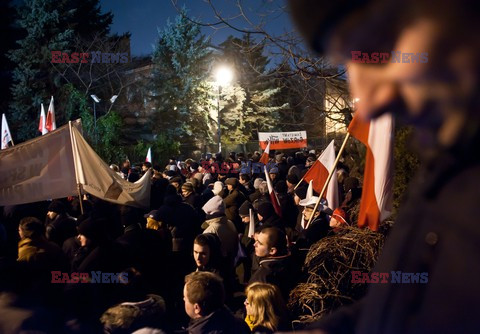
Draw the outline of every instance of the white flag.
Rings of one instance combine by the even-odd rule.
[[[41,110],[39,123],[39,127],[38,129],[42,134],[43,135],[49,132],[48,131],[46,128],[46,117],[44,107],[42,102],[41,106]]]
[[[151,146],[148,150],[145,161],[148,162],[152,163],[151,148]]]
[[[250,219],[249,226],[248,237],[252,238],[254,237],[255,229],[255,221],[253,211],[254,210],[250,208],[249,211],[249,215]]]
[[[12,141],[11,133],[10,132],[6,119],[5,114],[2,114],[2,118],[1,135],[2,136],[1,149],[5,149],[8,148],[8,143]]]

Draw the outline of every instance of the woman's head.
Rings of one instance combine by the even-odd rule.
[[[286,306],[280,291],[277,286],[267,283],[256,282],[249,285],[245,290],[246,296],[245,304],[247,313],[253,320],[253,327],[261,326],[277,332],[280,321],[286,317]]]

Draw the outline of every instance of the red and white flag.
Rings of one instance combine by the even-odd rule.
[[[50,132],[56,129],[55,113],[53,100],[54,101],[53,97],[52,95],[51,99],[47,114],[45,128]]]
[[[268,174],[266,166],[264,166],[265,175],[269,193],[272,204],[276,213],[279,217],[282,217],[282,213],[280,203],[276,193],[275,193],[269,174]]]
[[[329,175],[330,170],[334,167],[336,157],[335,153],[334,142],[333,139],[328,146],[310,168],[303,178],[307,182],[313,181],[313,189],[320,194]],[[326,198],[328,203],[328,207],[333,210],[339,206],[338,185],[336,171],[334,170],[323,198]]]
[[[10,132],[7,121],[4,113],[3,115],[2,113],[1,135],[1,149],[5,149],[9,147],[8,144],[8,143],[12,141],[11,133]]]
[[[41,110],[40,115],[39,125],[38,129],[42,134],[43,135],[47,133],[48,133],[48,131],[46,127],[46,119],[44,107],[42,102],[41,106]]]
[[[145,162],[147,162],[152,163],[151,148],[149,148],[146,156]]]
[[[269,162],[270,143],[270,141],[269,141],[266,148],[265,149],[259,161],[265,165]]]
[[[366,145],[367,150],[362,193],[358,223],[358,227],[368,227],[372,230],[377,231],[380,223],[391,215],[393,194],[392,190],[393,180],[392,171],[393,163],[392,159],[393,153],[394,120],[391,114],[385,114],[369,122],[362,121],[358,117],[354,117],[349,126],[348,130],[353,136]]]

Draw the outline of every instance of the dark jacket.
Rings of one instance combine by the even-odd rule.
[[[286,301],[288,298],[288,294],[296,282],[295,281],[297,277],[297,271],[292,262],[291,255],[284,255],[284,256],[260,258],[260,260],[258,269],[253,273],[248,283],[250,284],[256,282],[270,283],[278,286]]]
[[[55,243],[62,248],[63,242],[69,238],[77,235],[76,223],[75,219],[71,217],[67,214],[58,214],[53,220],[47,221],[46,228],[46,236],[48,240]]]
[[[224,201],[226,208],[225,214],[229,220],[233,222],[237,228],[237,232],[242,232],[242,228],[243,226],[241,222],[240,216],[238,214],[238,210],[245,200],[245,196],[237,189],[233,189],[224,199]]]
[[[297,241],[297,248],[309,248],[313,244],[320,240],[329,234],[330,230],[329,222],[325,213],[322,212],[320,215],[309,224],[308,228],[302,231]],[[305,225],[309,222],[305,221]]]
[[[229,333],[236,334],[251,333],[246,323],[241,319],[235,317],[226,307],[223,307],[202,318],[192,320],[188,329],[188,333],[193,334],[204,334],[209,333],[216,334]]]
[[[357,303],[334,314],[313,326],[337,333],[476,333],[480,327],[480,306],[478,299],[480,292],[478,281],[480,274],[480,249],[479,245],[480,233],[478,196],[480,187],[480,165],[479,156],[469,151],[463,156],[444,155],[431,162],[423,169],[409,188],[408,200],[402,208],[391,231],[375,267],[371,272],[389,273],[389,284],[369,284],[368,293],[362,301],[363,305]],[[392,271],[406,273],[426,273],[428,282],[420,283],[392,283]]]

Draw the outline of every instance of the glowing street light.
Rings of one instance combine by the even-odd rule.
[[[218,97],[217,102],[218,120],[218,152],[221,153],[221,142],[220,109],[220,105],[221,91],[222,87],[229,85],[233,78],[233,71],[228,67],[226,66],[222,66],[217,69],[215,74],[216,82],[216,83],[218,87]]]

